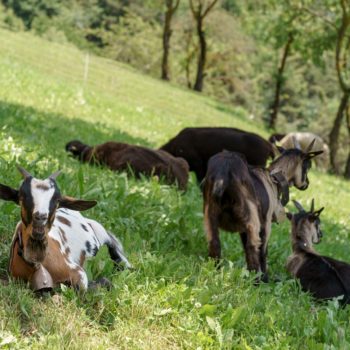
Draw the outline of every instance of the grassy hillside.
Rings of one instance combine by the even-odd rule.
[[[0,30],[0,182],[17,187],[21,178],[14,165],[21,164],[41,179],[58,169],[64,172],[58,179],[61,191],[72,196],[97,199],[99,204],[85,215],[97,219],[122,240],[135,271],[113,272],[105,250],[86,266],[91,278],[106,275],[114,282],[112,291],[101,290],[80,296],[63,286],[52,298],[37,300],[24,284],[12,282],[7,286],[0,285],[0,347],[24,349],[237,349],[313,349],[350,348],[349,309],[340,309],[336,300],[322,304],[314,301],[289,278],[284,266],[290,251],[288,223],[273,226],[269,257],[271,277],[281,280],[256,287],[252,285],[253,276],[247,273],[238,235],[222,233],[224,266],[219,272],[208,259],[203,224],[201,195],[193,178],[186,194],[179,193],[175,188],[159,183],[156,179],[137,181],[104,169],[82,165],[65,155],[64,146],[67,141],[78,138],[92,144],[112,139],[150,146],[159,146],[185,126],[214,125],[234,126],[267,135],[263,127],[251,121],[244,109],[228,107],[208,98],[172,86],[139,74],[127,67],[101,58],[89,57],[73,48],[46,42],[26,34],[15,34]],[[317,207],[326,206],[322,219],[325,236],[319,250],[328,255],[348,260],[349,194],[349,183],[336,178],[313,171],[310,176],[311,185],[305,193],[292,190],[291,198],[296,198],[306,205],[315,197]],[[12,203],[0,202],[0,272],[4,275],[8,261],[10,241],[20,212]]]

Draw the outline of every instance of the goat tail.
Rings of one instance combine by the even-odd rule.
[[[221,200],[222,197],[228,185],[227,180],[221,177],[217,179],[215,179],[212,190],[212,195],[214,199],[218,201]]]
[[[118,264],[122,263],[124,264],[126,268],[131,269],[133,268],[132,264],[129,262],[124,252],[124,249],[122,244],[119,239],[112,234],[112,233],[107,231],[108,237],[109,235],[109,239],[106,243],[107,246],[109,250],[109,253],[112,259],[113,260]]]

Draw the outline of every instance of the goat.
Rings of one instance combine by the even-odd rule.
[[[207,168],[207,164],[210,157],[224,150],[239,152],[244,154],[249,164],[260,166],[265,166],[269,157],[274,158],[274,153],[273,146],[259,135],[234,128],[220,127],[201,127],[197,128],[194,127],[190,128],[186,128],[181,131],[173,138],[163,145],[160,149],[168,152],[176,157],[182,157],[188,162],[190,170],[195,172],[199,184],[205,176]]]
[[[131,170],[138,179],[142,173],[147,176],[157,175],[158,177],[164,176],[166,183],[171,184],[176,183],[181,190],[185,190],[187,185],[189,173],[189,167],[186,161],[182,158],[174,157],[170,154],[164,151],[158,150],[154,150],[149,148],[122,143],[112,142],[107,142],[103,144],[92,147],[88,146],[77,140],[73,140],[66,144],[66,151],[71,152],[73,156],[77,158],[82,162],[105,165],[115,171],[126,171]]]
[[[303,290],[310,292],[316,299],[328,299],[343,296],[341,303],[346,304],[350,303],[350,264],[328,257],[319,255],[312,246],[319,243],[323,235],[320,229],[320,215],[324,208],[314,211],[314,200],[312,200],[310,211],[306,211],[298,201],[293,201],[298,210],[297,214],[287,213],[287,217],[291,222],[291,237],[293,254],[288,257],[286,266],[291,275],[299,280]]]
[[[286,149],[293,148],[296,141],[298,143],[298,147],[302,150],[306,150],[306,149],[312,140],[315,140],[314,146],[310,151],[323,150],[323,154],[315,159],[315,163],[318,168],[326,171],[329,167],[329,153],[330,155],[329,147],[321,137],[313,133],[309,132],[292,132],[287,134],[283,138],[279,140],[280,145]]]
[[[278,133],[274,133],[273,135],[272,133],[268,139],[269,142],[274,144],[275,142],[279,141],[285,137],[286,135],[287,134]]]
[[[219,228],[232,232],[240,232],[241,239],[245,252],[247,266],[250,271],[262,272],[264,281],[268,280],[266,259],[267,253],[267,245],[270,234],[272,221],[280,222],[285,215],[283,206],[287,204],[289,197],[289,186],[294,186],[301,190],[306,190],[309,184],[307,173],[311,166],[311,159],[323,151],[313,152],[308,151],[314,146],[312,141],[306,152],[296,149],[285,150],[279,147],[281,154],[267,169],[249,166],[243,156],[237,153],[225,151],[213,156],[209,161],[204,184],[204,219],[209,249],[209,257],[219,260],[221,256],[221,249],[219,235]],[[278,199],[281,192],[282,198]]]
[[[83,217],[79,212],[94,207],[98,202],[78,199],[62,196],[56,182],[59,171],[53,174],[44,180],[37,179],[24,169],[18,167],[24,179],[19,190],[0,184],[0,198],[7,201],[11,201],[19,205],[21,210],[21,218],[16,227],[11,246],[11,255],[9,265],[9,273],[15,278],[30,282],[33,290],[50,289],[61,283],[68,283],[79,290],[86,290],[88,286],[88,279],[83,267],[85,259],[96,255],[102,245],[106,244],[109,250],[109,254],[116,264],[123,263],[127,268],[131,266],[124,254],[122,246],[118,239],[106,231],[100,223]]]

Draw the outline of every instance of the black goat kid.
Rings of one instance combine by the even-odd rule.
[[[322,236],[320,228],[320,215],[324,208],[314,211],[314,200],[312,200],[310,211],[306,211],[299,202],[293,201],[298,210],[297,214],[287,213],[287,216],[292,224],[291,236],[293,253],[288,259],[287,264],[287,269],[295,278],[299,279],[303,290],[311,293],[315,298],[322,299],[328,299],[343,296],[341,301],[344,305],[350,303],[350,264],[328,257],[319,255],[313,248],[313,244],[319,243]]]

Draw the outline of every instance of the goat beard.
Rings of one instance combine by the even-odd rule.
[[[45,235],[44,234],[44,238],[40,240],[34,239],[31,237],[28,239],[27,244],[24,251],[25,259],[33,263],[39,263],[41,262],[45,259],[48,242]]]

